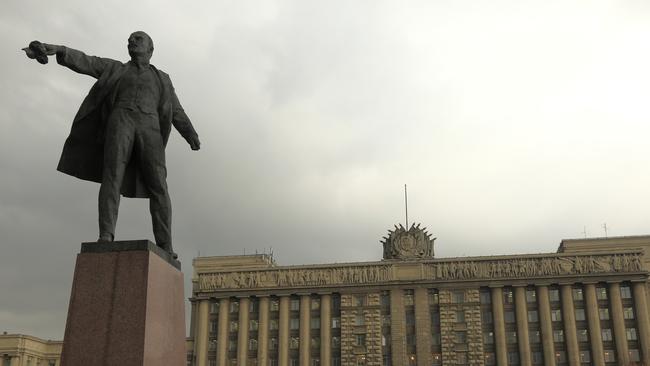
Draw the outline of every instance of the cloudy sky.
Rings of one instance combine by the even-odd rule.
[[[126,39],[133,30],[144,30],[152,36],[156,47],[152,63],[170,74],[181,101],[202,139],[202,149],[195,153],[175,131],[167,148],[169,183],[174,209],[174,243],[189,279],[192,258],[198,255],[226,255],[273,251],[278,264],[318,263],[379,260],[382,253],[380,239],[393,224],[404,222],[403,184],[409,184],[409,221],[423,223],[436,237],[436,256],[451,256],[554,252],[562,238],[605,236],[602,224],[607,223],[609,236],[650,234],[650,106],[650,3],[641,0],[481,1],[349,1],[105,1],[59,0],[54,3],[32,0],[4,0],[0,14],[0,42],[2,46],[0,104],[0,331],[30,334],[45,338],[62,339],[75,257],[81,242],[97,239],[97,184],[81,181],[54,170],[75,113],[94,80],[61,67],[52,60],[46,67],[26,58],[20,49],[33,40],[66,45],[96,55],[127,61]],[[147,200],[122,200],[116,239],[152,238]]]

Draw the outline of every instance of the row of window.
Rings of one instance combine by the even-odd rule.
[[[289,326],[291,330],[298,330],[300,326],[300,318],[289,318]],[[310,329],[320,329],[321,325],[321,318],[310,318]],[[229,332],[237,332],[239,329],[239,321],[235,320],[229,321]],[[259,328],[259,322],[257,319],[249,320],[249,325],[248,329],[251,331],[257,331]],[[269,330],[279,330],[279,319],[269,319]],[[337,329],[341,327],[341,321],[339,317],[333,317],[331,321],[331,329]],[[218,323],[215,319],[210,322],[210,332],[215,333],[218,331]],[[358,324],[356,325],[363,325],[363,318],[362,318]]]
[[[514,290],[510,288],[505,288],[503,291],[503,302],[506,304],[514,303]],[[526,302],[531,303],[536,303],[537,299],[536,289],[532,288],[528,288],[525,292]],[[596,296],[597,300],[608,300],[608,289],[605,287],[596,287]],[[619,287],[620,289],[620,294],[622,299],[632,299],[632,293],[631,288],[627,285],[623,285]],[[572,299],[575,301],[584,301],[584,292],[582,288],[572,288]],[[552,302],[560,302],[560,292],[558,288],[549,288],[549,300]],[[481,291],[480,296],[480,302],[483,304],[489,304],[492,300],[490,291]]]
[[[296,298],[291,298],[290,300],[289,307],[290,311],[300,311],[300,299]],[[310,309],[315,311],[320,309],[321,299],[316,297],[310,298]],[[240,305],[239,301],[229,301],[229,313],[235,313],[239,312]],[[279,299],[274,298],[270,300],[269,307],[271,312],[279,311]],[[259,301],[252,300],[249,304],[249,312],[254,313],[259,312]],[[220,304],[217,300],[216,302],[211,302],[210,307],[210,312],[214,314],[219,313]],[[340,306],[340,298],[335,295],[332,299],[332,308],[337,310]],[[365,304],[365,298],[362,299],[362,304]]]

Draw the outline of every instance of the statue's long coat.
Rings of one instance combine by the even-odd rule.
[[[113,108],[120,78],[127,71],[128,64],[115,60],[85,55],[82,51],[66,48],[65,52],[57,54],[57,62],[79,73],[89,75],[98,79],[85,98],[74,119],[69,137],[66,139],[57,169],[62,172],[82,179],[102,183],[104,136],[108,117]],[[187,141],[197,134],[179,102],[169,76],[151,65],[160,82],[160,99],[158,110],[160,129],[164,145],[167,144],[172,124]],[[121,191],[122,195],[129,197],[148,198],[149,193],[137,168],[136,159],[132,158],[127,167]]]

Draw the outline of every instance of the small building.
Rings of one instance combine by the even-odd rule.
[[[203,366],[343,366],[520,365],[650,365],[650,328],[648,278],[650,267],[650,236],[619,237],[563,240],[555,253],[446,258],[434,257],[434,239],[417,225],[406,228],[398,226],[383,240],[384,258],[373,262],[280,266],[267,254],[194,258],[191,323],[188,344],[188,365]]]
[[[18,334],[10,334],[4,333],[0,335],[0,366],[59,366],[60,362],[60,357],[63,341],[44,340],[33,336]]]

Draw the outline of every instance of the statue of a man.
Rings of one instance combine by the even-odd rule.
[[[57,170],[82,179],[101,183],[99,195],[99,242],[113,242],[121,193],[126,197],[149,198],[155,240],[157,245],[176,257],[172,249],[171,226],[171,205],[166,182],[165,148],[172,124],[189,144],[192,150],[199,150],[200,144],[198,136],[178,100],[169,76],[149,63],[154,49],[152,40],[145,32],[137,31],[128,37],[128,50],[131,60],[125,63],[111,59],[87,55],[80,51],[63,46],[33,42],[25,50],[30,58],[37,58],[40,63],[47,63],[47,55],[55,55],[58,63],[76,72],[88,75],[97,79],[74,118],[70,134],[65,143]]]

